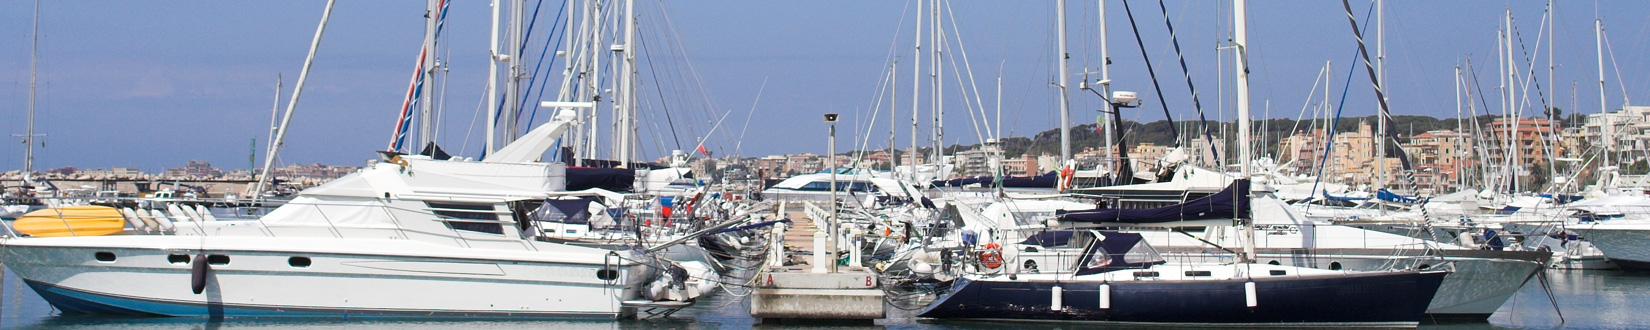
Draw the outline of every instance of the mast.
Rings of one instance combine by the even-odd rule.
[[[1058,66],[1057,81],[1059,90],[1060,118],[1060,135],[1061,163],[1072,160],[1070,133],[1070,102],[1068,93],[1067,72],[1067,38],[1065,10],[1066,0],[1057,0],[1056,4],[1057,8],[1056,20],[1057,24],[1058,51],[1056,53]]]
[[[424,75],[425,83],[421,86],[424,90],[420,93],[422,97],[419,117],[420,127],[417,143],[408,150],[414,153],[422,153],[420,149],[434,141],[432,137],[433,113],[433,105],[434,83],[432,77],[435,71],[434,63],[436,27],[440,18],[442,8],[440,4],[441,0],[428,0],[426,15],[426,32],[423,45],[426,56],[420,56],[423,62],[418,66],[424,69],[420,74]]]
[[[251,197],[254,202],[261,196],[264,186],[271,181],[273,160],[284,143],[284,138],[306,82],[308,74],[313,65],[315,57],[333,8],[337,0],[329,0],[326,5],[311,44],[292,96],[288,103],[279,128],[274,136],[273,145],[268,151],[262,174],[253,191]]]
[[[1238,132],[1237,136],[1239,148],[1239,162],[1241,166],[1240,179],[1249,179],[1251,174],[1251,163],[1253,158],[1251,147],[1251,122],[1249,101],[1248,76],[1246,64],[1247,60],[1247,51],[1246,0],[1233,0],[1234,28],[1234,45],[1236,49],[1235,58],[1237,77],[1236,87]],[[1245,234],[1242,238],[1243,243],[1244,261],[1253,261],[1255,256],[1254,235],[1254,227],[1251,219],[1240,219],[1241,230]],[[1246,195],[1236,198],[1251,198]]]
[[[1386,151],[1385,145],[1387,136],[1386,118],[1387,114],[1383,112],[1377,115],[1377,130],[1375,134],[1375,147],[1377,168],[1376,173],[1376,178],[1374,186],[1376,191],[1385,188],[1387,182]],[[1384,30],[1384,0],[1376,0],[1376,28],[1377,32],[1376,45],[1376,71],[1378,75],[1376,84],[1380,84],[1385,81],[1384,57],[1385,53]]]
[[[25,154],[24,174],[26,179],[32,175],[34,159],[33,149],[34,145],[35,129],[34,125],[36,112],[37,95],[37,79],[39,20],[40,2],[36,0],[34,8],[33,28],[31,46],[30,77],[27,123],[27,130],[24,136]]]
[[[1463,124],[1461,95],[1461,91],[1464,87],[1462,83],[1461,68],[1457,65],[1454,69],[1454,80],[1455,106],[1457,114],[1457,129],[1452,141],[1454,145],[1456,154],[1452,155],[1455,166],[1454,173],[1457,183],[1457,189],[1464,189],[1465,183],[1461,165],[1462,157],[1461,153],[1464,149],[1461,141],[1465,134]]]
[[[483,110],[487,113],[485,127],[485,153],[489,155],[496,151],[498,113],[497,109],[499,102],[497,94],[497,82],[499,77],[498,62],[501,56],[499,49],[499,35],[498,31],[500,22],[501,6],[500,0],[493,0],[491,4],[492,10],[492,20],[490,32],[489,55],[489,69],[487,87],[488,106]]]
[[[506,145],[516,140],[519,133],[518,124],[521,92],[520,83],[524,77],[523,68],[520,64],[523,50],[525,15],[525,0],[513,0],[511,4],[509,26],[506,31],[508,36],[507,55],[500,60],[506,65],[507,72],[506,89],[504,93],[502,113],[503,126],[506,130],[501,137],[501,142]]]
[[[271,110],[271,119],[268,133],[266,150],[269,149],[273,149],[275,145],[274,138],[276,131],[279,129],[277,119],[278,119],[281,94],[281,90],[283,85],[282,75],[278,74],[277,84],[275,88],[275,98],[274,98]],[[266,163],[274,161],[272,159],[265,159]]]
[[[1105,0],[1097,0],[1098,14],[1098,24],[1099,44],[1101,60],[1100,66],[1101,72],[1101,91],[1107,98],[1111,98],[1111,82],[1109,72],[1110,60],[1109,56],[1106,11]],[[1099,121],[1106,146],[1109,150],[1106,162],[1109,163],[1116,159],[1120,159],[1121,155],[1114,154],[1119,150],[1115,145],[1116,141],[1113,135],[1116,123],[1106,119],[1106,115],[1101,115]],[[1103,102],[1103,112],[1108,113],[1116,111],[1110,102]],[[1114,172],[1118,166],[1129,166],[1126,164],[1112,165]]]
[[[1613,121],[1607,109],[1607,102],[1605,92],[1605,77],[1603,63],[1602,20],[1595,17],[1595,30],[1597,53],[1597,60],[1598,80],[1600,100],[1600,113],[1604,121],[1601,133],[1603,156],[1601,163],[1601,168],[1609,168],[1612,166],[1610,161],[1613,143],[1612,131],[1613,129]]]
[[[1513,192],[1521,191],[1521,177],[1525,167],[1522,161],[1522,148],[1518,130],[1521,120],[1517,103],[1517,97],[1516,93],[1518,88],[1517,63],[1515,56],[1513,35],[1512,14],[1508,8],[1505,17],[1506,27],[1505,42],[1507,61],[1506,71],[1508,87],[1504,94],[1507,98],[1508,120],[1508,140],[1509,166],[1512,166],[1509,178]]]
[[[922,8],[923,0],[917,0],[917,19],[914,39],[913,68],[912,118],[911,125],[911,150],[909,154],[910,178],[913,182],[918,181],[917,171],[918,137],[920,100],[922,44],[922,35],[923,29],[922,25],[923,17]]]
[[[625,0],[624,34],[624,44],[621,48],[617,47],[623,56],[620,67],[621,73],[618,79],[622,95],[615,96],[615,105],[622,105],[622,109],[618,115],[621,120],[618,126],[619,132],[615,132],[619,138],[617,147],[620,151],[617,157],[621,168],[629,168],[632,159],[634,144],[632,140],[635,110],[634,98],[635,82],[634,77],[635,65],[634,38],[636,34],[636,22],[634,12],[634,0]]]
[[[941,48],[943,44],[941,23],[940,16],[941,0],[933,0],[930,4],[930,44],[931,48],[929,53],[931,57],[929,75],[931,82],[931,115],[932,123],[931,132],[933,139],[934,155],[929,162],[935,165],[935,179],[945,179],[938,176],[942,173],[944,149],[943,134],[943,90],[941,80],[943,74],[942,65]]]

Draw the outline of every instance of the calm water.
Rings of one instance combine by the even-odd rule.
[[[613,321],[545,321],[406,319],[230,319],[217,321],[195,318],[105,317],[77,315],[60,315],[7,270],[0,300],[0,328],[11,329],[375,329],[475,328],[568,329],[692,329],[751,328],[752,323],[745,300],[723,294],[708,298],[668,319]],[[1547,295],[1536,281],[1532,281],[1485,323],[1423,325],[1421,329],[1546,329],[1559,327],[1589,329],[1650,329],[1650,273],[1631,273],[1615,271],[1548,271],[1550,284],[1566,322],[1562,323]],[[810,329],[882,328],[903,329],[997,329],[1006,327],[1040,329],[1084,329],[1097,327],[1053,324],[1043,325],[954,322],[934,322],[897,319],[878,321],[877,326],[806,326]],[[771,327],[763,328],[794,328],[798,326]]]

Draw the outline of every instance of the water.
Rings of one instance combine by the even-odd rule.
[[[221,320],[194,318],[117,317],[110,316],[60,315],[7,270],[0,300],[0,329],[377,329],[405,330],[443,328],[602,329],[740,329],[753,327],[747,300],[725,294],[708,297],[695,306],[681,311],[667,319],[612,321],[591,320],[587,321],[407,319],[314,319],[236,318]],[[1422,329],[1546,329],[1559,327],[1585,329],[1650,329],[1650,316],[1640,314],[1650,309],[1650,274],[1615,271],[1555,271],[1547,272],[1553,293],[1565,320],[1562,325],[1549,297],[1534,279],[1485,323],[1423,324]],[[1097,329],[1101,327],[1067,324],[1048,324],[920,321],[902,318],[878,321],[875,326],[834,325],[805,327],[811,329],[887,328],[892,329],[998,329],[1008,327],[1023,329]],[[802,326],[764,326],[769,329],[797,328]],[[908,314],[890,310],[890,314]]]

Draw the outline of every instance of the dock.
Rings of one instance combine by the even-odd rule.
[[[871,323],[884,317],[884,294],[879,285],[877,275],[864,267],[839,267],[838,272],[828,272],[822,263],[835,261],[834,254],[819,254],[817,247],[825,246],[823,229],[814,223],[826,221],[819,210],[810,203],[805,206],[788,210],[782,205],[779,209],[792,220],[794,228],[783,229],[781,244],[789,248],[777,256],[786,260],[797,261],[788,266],[778,262],[757,274],[756,288],[751,297],[751,316],[760,324],[819,321]]]

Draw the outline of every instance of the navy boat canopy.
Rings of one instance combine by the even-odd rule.
[[[1404,196],[1384,188],[1377,191],[1377,199],[1398,203],[1414,203],[1418,201],[1416,198],[1408,196]]]
[[[1070,241],[1073,236],[1073,231],[1045,231],[1032,235],[1019,244],[1032,245],[1036,245],[1044,247],[1052,247],[1066,245]]]
[[[1246,218],[1250,215],[1250,181],[1246,179],[1239,179],[1218,193],[1182,203],[1161,207],[1145,209],[1103,209],[1076,211],[1057,210],[1058,221],[1071,222],[1106,223],[1149,224],[1185,221]]]
[[[1146,268],[1151,265],[1165,262],[1156,251],[1143,241],[1142,236],[1137,233],[1108,232],[1099,232],[1103,238],[1089,245],[1085,250],[1077,265],[1077,275],[1084,275],[1100,273],[1120,269],[1131,269]]]

